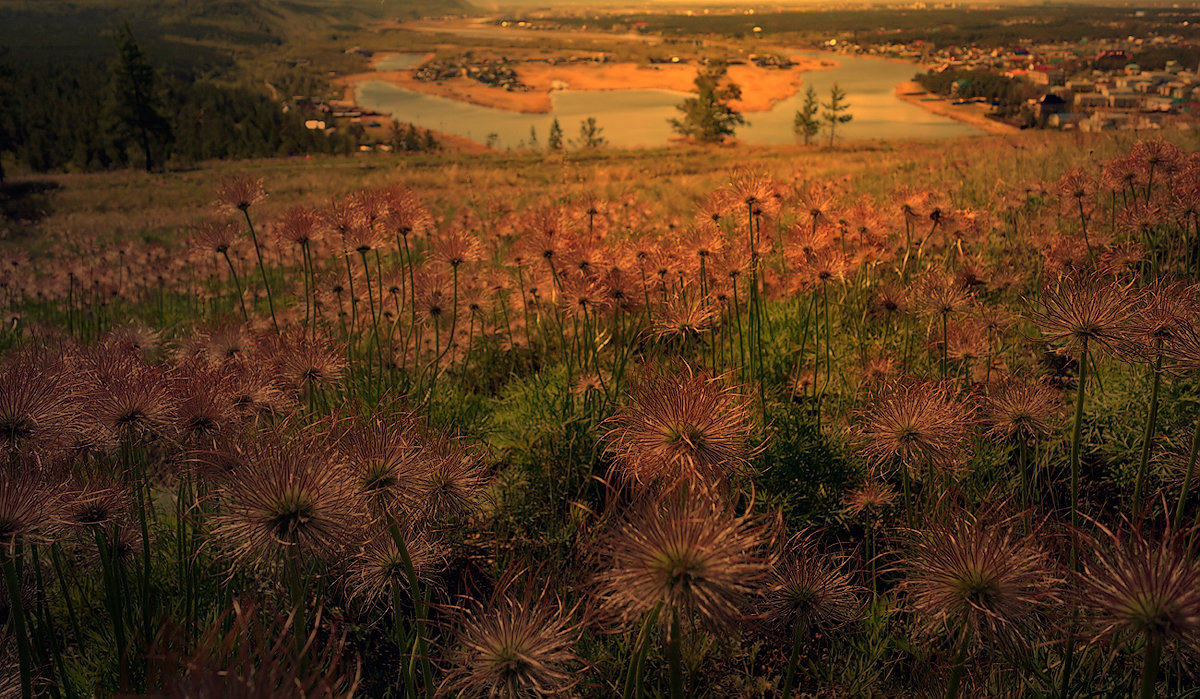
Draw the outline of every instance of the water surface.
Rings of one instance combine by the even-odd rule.
[[[494,134],[500,147],[528,145],[532,129],[543,147],[551,124],[557,117],[568,140],[578,135],[581,121],[594,116],[611,146],[627,147],[665,146],[673,133],[667,120],[680,114],[675,108],[686,95],[663,90],[583,91],[562,89],[551,94],[552,110],[549,114],[527,114],[469,104],[456,100],[419,93],[381,81],[368,81],[357,84],[355,97],[362,107],[391,115],[398,120],[484,142]],[[872,58],[794,51],[795,56],[838,61],[837,67],[805,72],[800,93],[775,105],[770,111],[745,114],[748,125],[738,129],[737,136],[745,142],[757,144],[784,144],[796,142],[792,130],[794,115],[803,102],[803,93],[811,83],[823,102],[835,81],[846,94],[853,121],[838,127],[839,140],[957,137],[983,133],[975,127],[932,113],[894,97],[895,85],[911,79],[919,68],[903,63]],[[417,64],[421,57],[406,54],[381,60],[379,69],[400,69],[404,59]]]

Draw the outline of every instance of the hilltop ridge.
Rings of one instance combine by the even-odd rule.
[[[162,0],[18,0],[0,6],[0,46],[9,50],[5,60],[17,62],[65,59],[88,60],[112,55],[111,30],[127,23],[152,54],[175,63],[201,61],[215,52],[283,44],[317,34],[357,29],[363,23],[387,17],[410,18],[473,13],[474,7],[464,0],[330,0],[326,2],[314,0]]]

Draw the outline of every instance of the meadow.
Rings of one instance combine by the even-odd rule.
[[[1185,137],[1027,135],[930,142],[867,143],[830,150],[743,147],[299,158],[201,164],[190,170],[23,176],[12,182],[0,250],[0,441],[0,532],[1,696],[340,697],[344,696],[1053,697],[1196,696],[1200,637],[1199,480],[1200,412],[1200,157]]]

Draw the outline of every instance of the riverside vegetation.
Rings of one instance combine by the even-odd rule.
[[[1182,696],[1195,692],[1200,632],[1200,562],[1197,557],[1200,330],[1200,155],[1165,140],[1124,141],[994,140],[839,152],[737,150],[436,158],[275,161],[220,165],[187,173],[59,175],[44,196],[66,210],[16,228],[0,250],[0,441],[0,559],[3,581],[0,692],[7,696],[668,696]]]

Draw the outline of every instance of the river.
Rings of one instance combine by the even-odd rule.
[[[401,121],[485,142],[493,133],[500,147],[514,148],[529,142],[532,128],[543,147],[552,121],[557,118],[568,140],[578,133],[581,121],[594,116],[610,145],[622,147],[649,147],[665,145],[673,134],[668,120],[679,115],[675,107],[687,95],[663,90],[583,91],[565,90],[553,92],[551,114],[528,114],[474,105],[456,100],[419,93],[381,81],[363,81],[356,86],[356,101],[364,108],[388,114]],[[943,138],[982,134],[975,127],[932,113],[894,97],[895,85],[911,79],[918,69],[910,64],[874,58],[812,52],[793,52],[796,56],[834,60],[838,66],[806,72],[800,93],[776,104],[770,111],[745,114],[748,124],[737,130],[738,139],[751,144],[793,144],[792,121],[803,100],[803,93],[811,83],[823,101],[835,82],[846,94],[853,120],[837,129],[840,140]],[[420,58],[404,54],[385,58],[377,67],[382,70],[411,69]]]

